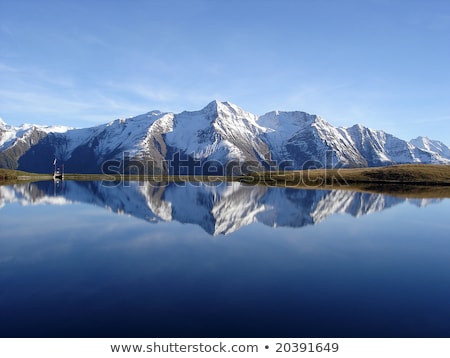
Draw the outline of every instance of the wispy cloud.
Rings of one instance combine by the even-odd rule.
[[[147,85],[140,82],[122,82],[118,83],[108,82],[103,87],[113,91],[127,92],[131,95],[140,97],[146,100],[162,102],[163,101],[169,101],[173,100],[179,96],[178,92],[171,89],[165,88],[156,88],[150,85]]]
[[[450,120],[450,115],[444,115],[442,116],[434,117],[430,117],[422,119],[416,119],[412,121],[412,123],[419,124],[431,124],[441,122],[449,122]]]
[[[151,85],[142,80],[130,81],[111,80],[103,83],[98,83],[88,88],[81,85],[77,79],[65,74],[53,73],[48,70],[32,66],[20,66],[0,61],[0,76],[4,85],[0,88],[0,115],[8,122],[18,120],[13,118],[8,118],[9,112],[20,118],[20,123],[10,123],[18,125],[24,122],[34,122],[42,124],[67,124],[73,126],[79,126],[84,124],[93,125],[100,122],[105,122],[115,118],[137,115],[153,109],[158,109],[164,111],[180,111],[186,109],[185,104],[190,102],[194,106],[201,106],[213,99],[211,94],[193,90],[187,91],[168,85]]]
[[[139,103],[147,105],[147,110],[155,108],[151,106],[162,106],[156,109],[171,111],[186,110],[186,103],[196,106],[195,108],[201,108],[197,106],[203,106],[214,99],[226,99],[223,94],[216,91],[210,92],[204,89],[192,89],[186,90],[175,85],[170,86],[166,85],[160,86],[156,86],[138,81],[119,82],[118,83],[108,82],[101,86],[106,92],[115,94],[127,98],[134,98],[133,103]],[[184,104],[183,108],[180,107],[180,103]]]
[[[82,95],[72,96],[67,96],[63,94],[49,93],[39,93],[31,91],[18,91],[4,90],[0,89],[0,107],[2,111],[15,113],[22,118],[26,117],[25,122],[30,122],[44,124],[63,124],[73,126],[82,126],[94,125],[97,123],[103,123],[116,118],[129,116],[145,112],[145,108],[123,100],[93,91],[86,92]],[[9,118],[4,118],[5,121],[9,122]]]
[[[0,62],[0,74],[8,77],[3,77],[3,87],[8,86],[14,86],[26,84],[30,86],[41,84],[69,87],[74,86],[74,80],[68,76],[49,72],[41,68],[30,66],[20,66],[9,64],[11,63]]]
[[[12,38],[14,36],[13,32],[9,26],[4,23],[0,24],[0,32]]]
[[[0,76],[1,74],[6,75],[17,74],[21,72],[21,70],[16,67],[9,65],[5,63],[0,63]]]
[[[59,115],[63,116],[67,111],[74,112],[86,111],[90,105],[83,101],[71,100],[58,95],[40,92],[21,90],[8,90],[0,89],[0,106],[2,110],[8,112],[29,113],[30,117],[46,115]],[[30,118],[31,121],[34,118]]]
[[[107,48],[111,48],[111,45],[102,39],[100,37],[90,33],[88,33],[84,34],[78,35],[81,40],[89,45],[101,46],[102,47]]]

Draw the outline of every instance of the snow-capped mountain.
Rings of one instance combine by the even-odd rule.
[[[289,112],[273,111],[259,117],[228,102],[213,101],[201,110],[176,114],[153,111],[136,117],[116,120],[104,125],[81,129],[27,125],[19,127],[9,126],[0,120],[0,167],[36,172],[50,172],[54,158],[65,165],[67,172],[89,173],[110,172],[134,172],[196,174],[231,174],[273,168],[301,169],[313,167],[353,167],[376,166],[404,163],[433,163],[450,164],[450,149],[444,143],[421,137],[408,142],[380,130],[374,130],[358,125],[347,128],[336,128],[319,116],[300,112]]]
[[[367,166],[367,162],[357,150],[354,143],[347,136],[320,117],[302,112],[282,112],[277,111],[270,112],[260,117],[258,123],[268,128],[268,130],[265,136],[267,142],[273,151],[273,156],[277,163],[284,161],[289,165],[296,169],[311,167],[331,167],[339,163],[343,166]]]
[[[211,235],[227,235],[253,223],[259,223],[272,227],[300,227],[317,224],[336,214],[347,214],[357,217],[381,211],[398,204],[408,201],[414,205],[423,206],[441,201],[434,199],[403,199],[380,194],[359,193],[346,190],[305,190],[277,188],[261,186],[248,186],[235,182],[214,184],[202,183],[190,184],[171,183],[131,182],[127,185],[106,186],[99,182],[82,182],[68,181],[60,184],[48,181],[9,186],[0,186],[0,208],[10,203],[17,203],[21,205],[63,205],[80,202],[91,204],[119,214],[129,215],[151,223],[176,221],[181,223],[198,225]]]
[[[433,140],[428,139],[430,138],[424,137],[417,137],[409,142],[414,146],[416,150],[420,150],[422,155],[425,155],[433,159],[431,160],[437,163],[441,162],[445,162],[450,156],[450,149],[443,143],[439,141]]]
[[[50,133],[52,135],[61,134],[67,132],[70,128],[61,126],[42,126],[27,124],[17,127],[7,125],[0,117],[0,167],[15,169],[17,168],[21,168],[19,161],[23,156],[27,154],[30,149],[40,145],[43,139],[47,137]]]

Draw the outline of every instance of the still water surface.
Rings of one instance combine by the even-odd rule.
[[[237,183],[213,185],[194,183],[181,184],[127,183],[113,187],[104,186],[101,182],[66,182],[62,183],[44,182],[0,187],[0,337],[450,337],[450,200],[404,199],[377,194],[364,194],[347,191],[322,191],[244,186]]]

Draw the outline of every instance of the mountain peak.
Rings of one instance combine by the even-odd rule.
[[[362,125],[358,123],[350,127],[352,129],[359,130],[361,131],[365,129],[366,128]]]
[[[374,130],[358,125],[348,128],[336,128],[319,116],[300,111],[273,111],[259,117],[229,102],[214,100],[201,110],[178,113],[153,111],[134,117],[90,128],[69,130],[65,127],[23,125],[19,127],[11,126],[0,120],[0,167],[5,166],[26,171],[45,172],[54,153],[65,160],[66,167],[77,173],[98,172],[104,169],[99,166],[110,159],[124,160],[123,153],[127,152],[134,156],[162,164],[158,167],[147,169],[165,173],[200,173],[204,175],[234,172],[234,168],[226,165],[231,162],[248,163],[261,163],[260,169],[267,164],[267,157],[278,163],[292,163],[291,169],[299,169],[312,162],[328,167],[341,166],[375,166],[399,163],[437,163],[450,164],[450,149],[442,143],[421,137],[408,143],[380,130]],[[202,162],[200,166],[193,164],[188,167],[170,166],[176,155],[191,157]],[[210,171],[209,164],[215,162],[223,166],[211,167],[221,171]]]
[[[152,110],[146,113],[147,118],[148,117],[155,116],[162,114],[163,113],[159,110]]]
[[[203,110],[212,111],[216,111],[220,109],[224,110],[225,109],[233,109],[240,108],[235,105],[227,101],[223,102],[216,99],[208,104]]]
[[[226,101],[223,102],[218,100],[214,100],[208,104],[205,108],[200,111],[202,112],[212,114],[215,118],[216,116],[220,117],[224,115],[226,117],[232,117],[249,120],[254,125],[256,125],[257,116],[251,113],[246,111],[240,107],[230,102]]]
[[[424,142],[428,142],[431,140],[426,136],[419,136],[412,140],[413,141],[419,141]]]
[[[292,131],[296,128],[306,126],[304,125],[310,124],[319,118],[315,115],[311,115],[305,112],[299,111],[277,111],[279,110],[269,112],[263,115],[258,118],[258,124],[272,129],[278,129],[282,127],[287,129],[288,131]]]
[[[437,140],[432,140],[425,136],[420,136],[416,138],[411,140],[410,143],[414,146],[418,148],[426,151],[435,152],[442,156],[446,157],[450,156],[450,148],[448,147],[443,143]]]

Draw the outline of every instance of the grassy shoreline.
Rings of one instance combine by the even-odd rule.
[[[149,175],[145,176],[133,175],[83,174],[65,174],[64,180],[87,181],[95,180],[116,181],[182,182],[192,181],[197,182],[201,181],[206,182],[235,181],[250,185],[260,185],[306,189],[329,189],[352,190],[374,193],[383,193],[405,197],[450,197],[450,165],[411,164],[384,167],[364,168],[320,169],[277,172],[256,172],[241,176],[186,176],[162,175]],[[0,168],[0,185],[13,184],[19,182],[26,182],[48,180],[52,179],[52,174],[38,174]]]
[[[253,173],[249,176],[244,177],[241,182],[252,184],[259,184],[271,186],[304,189],[313,189],[348,190],[372,193],[388,194],[405,198],[450,198],[450,165],[414,164],[404,164],[385,167],[357,168],[325,169],[320,169],[297,171]]]
[[[2,185],[19,182],[28,182],[37,181],[52,180],[52,174],[44,174],[32,173],[16,170],[0,168],[0,185]]]
[[[356,168],[324,169],[300,170],[296,171],[276,172],[269,172],[253,173],[247,177],[249,181],[264,182],[268,184],[283,183],[287,185],[296,185],[319,186],[360,184],[401,184],[431,186],[450,186],[450,165],[403,164],[405,165],[395,165],[384,167]]]

